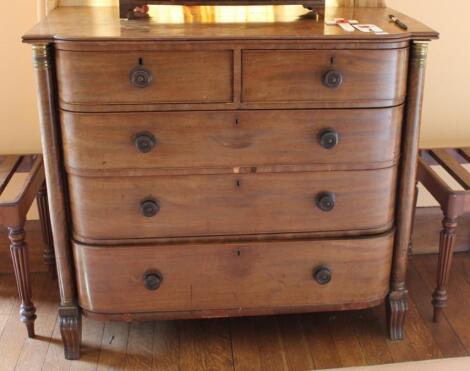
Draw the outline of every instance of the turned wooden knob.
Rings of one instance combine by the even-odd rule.
[[[337,70],[331,69],[326,72],[323,77],[323,84],[327,87],[331,89],[333,89],[337,88],[341,86],[343,82],[343,77],[341,72]]]
[[[153,271],[149,271],[144,274],[144,284],[145,288],[152,291],[156,290],[160,287],[163,280],[161,274],[158,272]]]
[[[142,201],[140,206],[141,210],[143,216],[148,217],[152,217],[156,215],[160,210],[160,207],[157,201],[152,199],[149,199]]]
[[[130,71],[130,80],[132,85],[137,88],[145,88],[151,84],[153,79],[153,75],[151,71],[145,67],[141,65],[139,65]]]
[[[332,210],[335,206],[335,196],[333,193],[329,192],[323,192],[319,194],[318,193],[316,200],[316,204],[319,209],[323,211],[328,212]]]
[[[319,266],[314,269],[313,274],[314,279],[320,284],[322,285],[326,285],[327,284],[331,281],[332,277],[332,273],[331,269],[325,266]]]
[[[137,134],[136,134],[134,138],[134,142],[135,146],[139,152],[143,153],[147,153],[151,151],[156,145],[156,139],[152,133],[148,132],[142,132]]]
[[[337,132],[333,130],[324,130],[320,135],[320,144],[323,148],[327,149],[331,149],[335,147],[338,144],[339,140],[339,136]]]

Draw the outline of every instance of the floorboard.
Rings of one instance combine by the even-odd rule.
[[[461,253],[455,257],[449,287],[449,298],[440,323],[432,323],[431,294],[435,285],[437,255],[421,255],[410,258],[408,281],[410,308],[406,324],[406,339],[402,341],[390,341],[386,335],[386,322],[384,305],[364,311],[241,318],[182,321],[165,321],[136,323],[102,322],[83,319],[83,351],[80,361],[68,361],[64,359],[57,314],[58,299],[57,282],[50,279],[46,273],[33,273],[32,278],[33,292],[38,317],[36,324],[37,339],[27,339],[25,326],[19,321],[18,303],[14,278],[11,274],[0,275],[0,370],[43,370],[47,371],[96,370],[221,371],[299,371],[351,366],[369,365],[470,355],[470,255]]]

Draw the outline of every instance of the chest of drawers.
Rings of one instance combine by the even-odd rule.
[[[186,20],[119,21],[116,9],[58,9],[23,38],[33,45],[43,144],[61,292],[60,321],[67,359],[79,357],[81,315],[107,320],[173,319],[359,309],[387,303],[391,339],[402,339],[407,303],[405,273],[416,177],[416,162],[427,42],[438,34],[406,16],[402,18],[411,27],[407,33],[386,22],[387,9],[354,10],[356,19],[384,27],[388,35],[348,34],[319,22],[297,17],[306,10],[295,7],[268,7],[256,22],[241,22],[187,16],[186,11],[197,15],[202,9],[185,7]],[[351,17],[352,10],[338,9],[327,12],[329,17]],[[279,21],[274,15],[285,14]]]

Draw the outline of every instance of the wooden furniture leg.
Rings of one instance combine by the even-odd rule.
[[[49,273],[52,278],[56,278],[57,272],[56,274],[55,253],[54,255],[53,241],[51,228],[46,184],[44,182],[41,187],[37,195],[37,204],[41,226],[43,239],[45,246],[43,254],[43,258],[45,263],[48,268]]]
[[[59,271],[58,282],[61,299],[59,313],[61,333],[64,344],[65,358],[71,360],[80,358],[81,323],[81,314],[76,301],[77,295],[72,268],[72,252],[67,225],[67,211],[65,197],[66,191],[60,150],[60,136],[58,119],[56,86],[54,75],[54,49],[50,44],[39,44],[33,45],[33,63],[36,74],[36,84],[42,143],[49,203],[50,209],[50,216],[56,262]]]
[[[67,307],[61,306],[59,309],[59,315],[61,336],[63,341],[64,345],[65,358],[69,360],[74,360],[79,359],[80,355],[81,333],[82,335],[81,325],[82,327],[81,314],[79,308],[76,306]]]
[[[19,297],[21,302],[20,309],[20,318],[27,328],[28,336],[32,339],[35,335],[34,326],[34,322],[36,318],[36,309],[32,302],[32,298],[29,263],[28,256],[28,247],[25,241],[25,232],[22,225],[19,227],[9,227],[10,248],[18,290]]]
[[[405,116],[402,145],[404,150],[401,162],[400,181],[398,193],[396,234],[395,241],[390,291],[386,301],[389,337],[393,340],[400,340],[404,338],[404,329],[405,319],[408,308],[408,293],[405,284],[408,258],[408,252],[411,235],[417,175],[419,135],[425,76],[425,67],[428,47],[428,43],[415,41],[411,44],[408,79],[408,90],[409,96]]]
[[[443,308],[446,306],[447,296],[447,285],[450,273],[456,237],[457,225],[457,218],[449,217],[446,215],[443,220],[443,229],[440,235],[439,257],[438,262],[437,286],[433,294],[433,298],[432,303],[434,307],[434,314],[433,318],[434,322],[438,322],[441,316]]]

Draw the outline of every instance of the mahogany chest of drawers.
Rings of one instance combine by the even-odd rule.
[[[269,7],[253,21],[219,20],[216,8],[173,8],[182,18],[158,16],[148,21],[120,21],[116,9],[58,9],[23,38],[33,45],[44,154],[61,293],[60,320],[67,359],[79,357],[81,314],[104,320],[174,319],[356,309],[387,303],[391,339],[402,339],[407,303],[405,273],[416,177],[416,162],[427,43],[438,34],[406,16],[401,17],[410,27],[406,33],[387,21],[387,9],[354,9],[354,18],[381,26],[388,34],[347,33],[307,18],[298,18],[306,9],[292,7]],[[327,17],[351,17],[353,9],[329,9]]]

